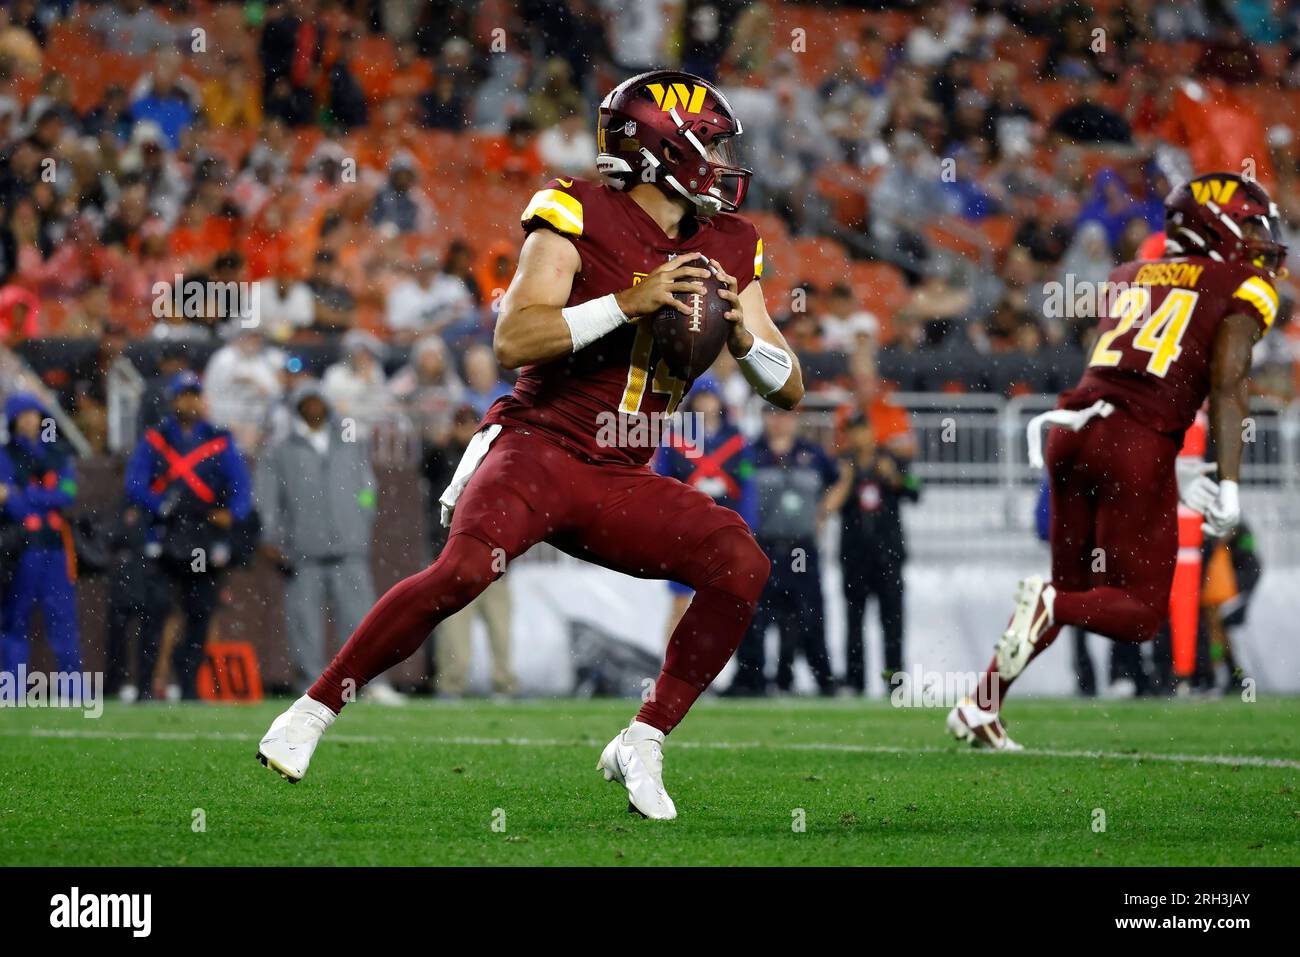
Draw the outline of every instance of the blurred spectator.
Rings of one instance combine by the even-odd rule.
[[[949,207],[937,160],[918,136],[909,132],[896,135],[892,157],[871,192],[871,228],[882,258],[896,263],[913,279],[919,278],[921,265],[929,254],[923,235],[924,228],[945,214]]]
[[[355,297],[347,288],[338,282],[339,271],[335,253],[329,250],[323,250],[314,255],[312,271],[307,280],[307,285],[314,297],[312,330],[319,332],[333,334],[347,332],[354,324]]]
[[[669,50],[682,12],[683,0],[598,0],[608,18],[608,36],[612,61],[621,73],[630,76],[662,67],[672,61]]]
[[[1098,174],[1094,183],[1091,197],[1080,210],[1078,220],[1080,224],[1093,221],[1101,224],[1104,229],[1108,252],[1119,244],[1125,229],[1131,220],[1144,218],[1150,213],[1131,193],[1128,185],[1118,173],[1111,169],[1103,169]]]
[[[453,74],[446,70],[439,70],[434,75],[431,87],[420,99],[423,110],[423,125],[430,129],[453,130],[463,129],[466,125],[467,104]]]
[[[1131,143],[1132,137],[1131,129],[1122,115],[1104,103],[1105,87],[1099,78],[1075,78],[1071,85],[1071,96],[1069,104],[1051,120],[1049,129],[1053,133],[1067,140],[1098,145]]]
[[[263,69],[264,95],[267,113],[281,117],[289,126],[302,125],[310,121],[315,104],[315,89],[319,80],[320,64],[325,39],[319,22],[315,18],[313,5],[305,4],[287,4],[267,20],[261,34],[258,57]]]
[[[268,337],[276,341],[286,341],[298,331],[311,328],[314,324],[315,312],[315,301],[312,290],[307,283],[294,279],[286,272],[281,272],[278,276],[261,280],[255,285],[254,295],[260,311],[260,323]]]
[[[1213,35],[1205,44],[1195,69],[1199,74],[1221,80],[1226,83],[1236,85],[1257,83],[1266,73],[1259,53],[1235,23],[1225,22],[1221,30]]]
[[[510,120],[503,135],[488,143],[484,159],[484,168],[489,174],[510,179],[529,182],[539,180],[544,169],[534,136],[535,126],[527,117],[519,117]]]
[[[409,342],[427,333],[438,332],[450,324],[459,323],[470,317],[473,309],[473,299],[469,290],[461,279],[440,270],[438,260],[431,254],[424,254],[418,258],[412,268],[410,277],[397,282],[389,292],[385,306],[385,322],[398,342]]]
[[[89,24],[102,38],[109,50],[134,56],[139,56],[170,47],[181,39],[182,33],[189,34],[183,24],[171,24],[163,20],[146,0],[119,0],[115,3],[102,5],[89,19]]]
[[[593,162],[597,151],[595,140],[585,115],[575,111],[563,116],[539,136],[537,144],[539,154],[547,169],[552,173],[573,176],[590,177],[594,171]]]
[[[261,93],[253,85],[253,77],[244,59],[238,55],[230,54],[221,59],[215,73],[204,81],[200,91],[203,116],[211,127],[221,130],[251,130],[260,128],[263,120]],[[259,144],[264,155],[269,152],[264,145]]]
[[[356,49],[356,35],[346,31],[339,38],[339,49],[328,75],[328,108],[332,124],[342,130],[347,131],[366,125],[369,113],[365,95],[357,79],[352,62]]]
[[[942,63],[948,56],[962,48],[967,42],[972,26],[969,12],[958,5],[941,0],[920,7],[920,22],[908,33],[904,46],[904,54],[909,63],[921,67],[934,67]]]
[[[42,18],[46,12],[39,9],[38,0],[12,0],[9,6],[10,12],[10,19],[12,23],[25,29],[30,33],[38,45],[43,48],[47,45],[48,33],[45,22]]]
[[[377,500],[377,484],[369,462],[368,443],[343,440],[341,426],[332,416],[328,402],[320,388],[309,383],[296,389],[290,400],[293,417],[290,433],[270,446],[259,460],[256,481],[256,501],[262,525],[262,552],[284,576],[284,608],[290,652],[295,668],[295,693],[302,693],[326,667],[326,622],[330,621],[336,641],[345,642],[376,600],[369,562]],[[382,678],[367,685],[367,695],[385,703],[401,699]]]
[[[141,79],[136,87],[130,113],[134,123],[149,122],[157,125],[170,149],[174,149],[179,145],[182,132],[195,121],[200,98],[193,86],[180,72],[180,56],[174,52],[157,55],[154,71]]]
[[[466,386],[464,400],[476,410],[480,416],[485,415],[488,408],[499,398],[511,394],[511,386],[501,379],[499,364],[490,345],[479,343],[467,349],[463,358],[464,375]]]
[[[528,102],[528,116],[537,129],[549,129],[567,117],[581,114],[587,110],[581,94],[574,85],[571,67],[565,59],[554,57],[543,64],[537,86],[530,94]]]
[[[184,619],[183,633],[173,650],[171,680],[177,695],[187,700],[197,698],[196,676],[204,654],[210,620],[218,600],[220,583],[227,567],[250,550],[249,525],[253,514],[251,480],[242,455],[231,434],[212,425],[203,415],[202,382],[193,372],[176,373],[167,387],[172,413],[157,426],[146,430],[132,454],[126,469],[126,492],[129,505],[139,508],[150,525],[146,554],[135,573],[165,576],[171,589],[156,597],[142,624],[141,672],[136,676],[140,700],[155,697],[154,669],[166,620],[177,603]]]
[[[160,220],[163,227],[168,230],[176,223],[188,189],[185,174],[173,155],[165,150],[163,134],[153,122],[140,122],[132,130],[130,144],[121,159],[122,172],[142,182],[149,198],[149,211]]]
[[[844,438],[844,429],[848,422],[864,414],[872,425],[872,435],[875,442],[900,460],[908,462],[916,453],[916,440],[908,411],[890,400],[880,380],[874,361],[861,361],[856,364],[852,384],[853,400],[837,411],[837,430],[842,445]]]
[[[879,340],[880,330],[879,320],[874,313],[857,307],[857,300],[849,286],[838,284],[831,289],[821,319],[821,333],[824,348],[849,354],[863,350],[872,354]]]
[[[44,58],[40,43],[24,22],[13,18],[12,13],[8,8],[0,8],[0,60],[7,62],[21,75],[32,76],[39,74]]]
[[[769,683],[765,667],[765,643],[768,626],[776,625],[780,636],[775,686],[778,692],[789,693],[793,688],[793,666],[797,652],[803,654],[822,696],[834,694],[835,686],[825,641],[822,590],[817,532],[827,513],[827,492],[838,479],[836,464],[819,446],[799,436],[797,414],[770,407],[765,410],[764,435],[754,447],[754,474],[758,500],[756,539],[772,563],[771,573],[748,631],[736,655],[737,671],[727,695],[765,695]]]
[[[389,224],[401,233],[427,233],[432,227],[434,220],[432,208],[423,192],[414,189],[416,182],[416,165],[414,159],[408,155],[398,155],[389,164],[387,182],[376,195],[370,216],[371,223],[379,228]]]
[[[3,627],[0,631],[0,672],[10,674],[10,680],[18,683],[17,672],[29,665],[31,616],[39,603],[46,638],[60,672],[80,676],[81,660],[78,632],[75,581],[76,560],[65,515],[78,494],[71,453],[57,439],[54,421],[40,399],[30,393],[13,392],[4,403],[8,440],[0,449],[0,501],[3,505],[3,521],[0,525],[0,543],[3,547]]]
[[[39,298],[28,289],[13,283],[0,286],[0,342],[8,348],[23,340],[36,337],[40,332],[40,321],[41,311]]]
[[[892,687],[892,676],[903,668],[905,546],[900,503],[919,500],[920,484],[908,471],[907,462],[878,447],[870,418],[858,412],[847,423],[847,454],[839,461],[839,479],[828,497],[827,511],[840,513],[840,558],[848,624],[846,686],[862,694],[866,687],[864,615],[866,602],[874,595],[878,603],[884,650],[883,676],[887,694]]]
[[[488,58],[489,75],[475,92],[470,110],[471,125],[481,131],[499,134],[505,133],[509,123],[513,120],[524,116],[527,112],[528,100],[526,91],[528,78],[528,62],[518,55],[507,50]]]
[[[980,221],[1000,212],[1000,204],[989,193],[979,181],[979,167],[976,159],[970,150],[958,147],[947,157],[953,164],[953,177],[943,182],[947,192],[950,211],[964,219],[972,221]]]
[[[495,695],[512,695],[518,688],[512,665],[512,617],[509,584],[502,580],[493,583],[464,609],[442,622],[435,631],[436,690],[441,697],[458,698],[465,693],[472,650],[472,624],[477,618],[485,628],[491,662],[491,687]],[[442,525],[438,497],[452,479],[457,465],[478,428],[481,415],[469,406],[460,406],[449,419],[449,428],[435,438],[426,433],[421,469],[427,488],[431,542],[435,556],[445,544],[447,531]]]
[[[245,326],[237,319],[226,327],[230,342],[212,354],[204,373],[204,394],[211,424],[230,431],[241,448],[253,451],[260,447],[263,429],[266,425],[272,404],[280,394],[280,374],[284,361],[283,353],[268,344],[261,326]]]
[[[494,313],[490,325],[494,325],[495,314],[500,300],[513,277],[516,266],[517,246],[508,240],[499,240],[491,245],[483,252],[475,273],[476,283],[480,298]]]
[[[389,396],[383,364],[387,351],[380,341],[368,333],[353,330],[342,337],[340,347],[342,359],[326,368],[322,380],[322,390],[333,412],[341,418],[354,424],[356,436],[368,436],[370,427],[389,409]]]
[[[1068,284],[1072,282],[1079,290],[1092,283],[1097,289],[1104,283],[1115,265],[1110,250],[1105,227],[1101,221],[1090,219],[1082,223],[1062,258],[1060,269],[1061,282]]]
[[[461,239],[453,239],[448,246],[443,265],[443,274],[460,279],[470,293],[475,303],[481,303],[483,299],[483,291],[479,285],[478,279],[474,266],[473,251],[469,244]]]
[[[245,169],[238,175],[232,190],[232,195],[245,217],[256,218],[264,209],[284,180],[288,165],[286,158],[263,144],[257,144],[249,154]]]
[[[465,386],[456,372],[442,339],[435,335],[426,335],[416,340],[411,350],[410,362],[395,373],[389,384],[391,394],[416,424],[425,442],[438,447],[446,442],[451,424],[452,411],[463,406]]]
[[[733,37],[736,20],[749,4],[741,0],[684,0],[681,18],[681,69],[715,82],[719,66],[726,55]]]

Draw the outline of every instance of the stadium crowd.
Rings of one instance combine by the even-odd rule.
[[[1092,315],[1050,307],[1050,286],[1099,282],[1162,227],[1162,195],[1201,159],[1198,132],[1215,104],[1237,117],[1217,139],[1249,144],[1290,226],[1300,220],[1300,149],[1291,112],[1300,83],[1300,10],[1247,0],[814,4],[728,0],[294,0],[264,3],[14,0],[0,9],[0,338],[30,364],[95,452],[110,449],[110,369],[125,355],[146,380],[141,427],[163,424],[179,397],[202,389],[208,419],[251,457],[264,457],[298,434],[305,389],[364,438],[399,414],[414,425],[430,477],[446,467],[463,426],[511,387],[490,348],[494,308],[513,271],[519,211],[548,176],[594,176],[594,105],[619,79],[655,66],[676,65],[719,82],[746,125],[742,153],[756,173],[747,206],[767,247],[766,296],[814,388],[839,396],[846,456],[864,418],[875,441],[898,457],[900,484],[910,450],[908,422],[887,391],[1053,392],[1074,379],[1091,344]],[[1258,350],[1255,388],[1288,399],[1300,383],[1300,341],[1286,307]],[[744,385],[725,355],[715,371],[724,405],[735,413]],[[185,295],[192,285],[241,289],[240,305]],[[510,688],[507,662],[495,683]]]

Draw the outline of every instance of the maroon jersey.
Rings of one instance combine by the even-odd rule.
[[[621,418],[671,414],[692,383],[672,377],[656,348],[646,322],[629,323],[569,356],[522,368],[512,394],[498,400],[488,411],[484,422],[534,429],[591,462],[644,465],[655,451],[651,442],[625,443],[607,441]],[[627,289],[665,261],[695,251],[718,261],[743,289],[762,272],[762,244],[753,225],[738,215],[726,214],[685,220],[681,236],[669,239],[651,217],[628,195],[611,187],[576,179],[554,179],[534,195],[521,217],[525,231],[547,227],[572,241],[582,260],[566,305],[574,305]],[[624,422],[625,434],[635,434],[635,422]]]
[[[1104,398],[1159,432],[1179,436],[1190,426],[1209,392],[1212,347],[1224,317],[1236,313],[1251,315],[1267,330],[1278,309],[1278,296],[1266,273],[1245,263],[1223,263],[1203,257],[1181,257],[1123,264],[1109,275],[1114,291],[1109,297],[1089,365],[1077,386],[1061,396],[1064,408],[1080,408]]]

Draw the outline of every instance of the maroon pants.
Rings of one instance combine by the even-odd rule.
[[[415,652],[437,624],[466,605],[505,570],[508,562],[542,540],[576,556],[636,577],[675,580],[696,589],[696,595],[670,639],[663,671],[639,718],[667,733],[731,657],[744,633],[768,575],[769,562],[738,515],[697,490],[644,468],[594,465],[579,459],[549,440],[526,430],[507,428],[499,434],[457,503],[447,545],[431,567],[397,584],[381,598],[309,694],[336,711],[351,697],[350,692]]]
[[[1045,456],[1051,491],[1051,529],[1052,581],[1058,593],[1055,604],[1055,623],[1076,626],[1124,642],[1150,639],[1166,617],[1178,550],[1176,460],[1179,447],[1177,439],[1153,431],[1118,408],[1110,417],[1094,419],[1078,432],[1057,428],[1050,432]]]

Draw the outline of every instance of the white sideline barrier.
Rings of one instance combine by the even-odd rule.
[[[512,593],[514,660],[522,690],[529,694],[566,695],[574,684],[567,621],[577,616],[654,653],[662,653],[670,597],[665,583],[639,580],[580,563],[548,564],[522,562],[504,576]],[[979,672],[988,664],[994,641],[1009,617],[1016,581],[1035,568],[987,563],[979,567],[912,565],[907,569],[906,642],[905,660],[909,670]],[[1248,623],[1234,635],[1239,657],[1261,694],[1300,694],[1300,567],[1268,568],[1251,605]],[[1018,681],[1017,694],[1074,695],[1075,691],[1070,638],[1066,634]],[[837,566],[823,569],[828,643],[835,670],[842,674],[845,659],[844,614]],[[874,606],[868,609],[868,670],[871,697],[882,697],[880,631]],[[469,687],[478,693],[488,690],[486,639],[477,622]],[[1089,645],[1099,679],[1105,681],[1110,642],[1092,635]],[[801,662],[796,673],[799,689],[810,692],[814,682]],[[768,635],[769,670],[775,662],[774,635]],[[728,685],[734,665],[729,665],[714,688]],[[1046,571],[1046,552],[1038,568]]]

